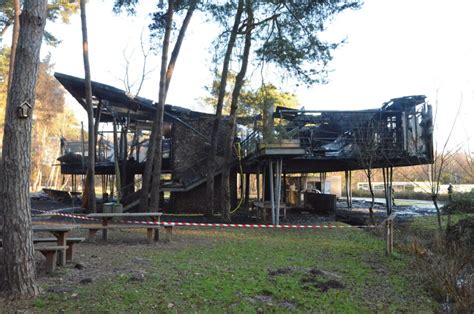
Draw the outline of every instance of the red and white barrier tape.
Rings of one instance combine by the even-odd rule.
[[[378,227],[369,225],[365,226],[339,225],[313,225],[291,224],[282,224],[278,225],[266,224],[246,224],[224,223],[203,223],[187,222],[145,221],[135,221],[123,221],[120,223],[127,224],[143,224],[171,226],[203,227],[226,228],[255,228],[278,229],[330,229],[343,228],[347,229],[366,228],[373,228]],[[48,211],[40,211],[40,212],[52,215],[67,217],[92,221],[102,221],[99,219],[91,218],[84,216],[69,214],[60,213]]]
[[[41,213],[40,215],[49,215],[62,216],[72,218],[87,220],[94,221],[98,221],[98,219],[88,217],[81,215],[77,215],[61,213],[56,212],[52,211],[46,211],[34,209],[34,211],[37,211]]]
[[[199,227],[210,227],[233,228],[255,228],[278,229],[321,229],[350,228],[373,228],[377,226],[362,226],[340,225],[307,225],[285,224],[276,225],[268,224],[243,224],[221,223],[202,223],[180,222],[161,222],[139,221],[141,222],[133,221],[125,221],[125,223],[153,224],[163,224],[180,226]]]

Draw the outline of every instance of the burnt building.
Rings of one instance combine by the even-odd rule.
[[[390,100],[379,109],[354,111],[315,110],[299,110],[277,107],[262,115],[238,118],[239,127],[236,142],[238,152],[232,167],[235,174],[242,172],[246,176],[255,175],[259,178],[273,178],[276,185],[281,184],[282,175],[289,173],[323,173],[335,171],[346,171],[346,176],[351,171],[369,167],[389,169],[395,167],[431,163],[433,159],[432,118],[431,108],[423,96],[409,96]],[[115,175],[117,166],[120,170],[122,201],[126,210],[131,210],[137,205],[140,185],[152,122],[156,112],[156,104],[147,99],[128,95],[122,90],[103,84],[92,82],[92,90],[95,121],[99,123],[97,137],[96,174],[108,178]],[[163,172],[161,191],[169,196],[168,209],[180,212],[198,212],[206,210],[205,185],[207,178],[207,161],[211,131],[214,115],[190,110],[176,106],[166,105],[164,109]],[[67,143],[67,138],[63,146],[63,154],[60,158],[62,174],[85,175],[88,155],[82,143]],[[55,76],[72,96],[85,108],[84,80],[56,72]],[[237,200],[237,175],[232,175],[232,200]],[[216,175],[220,175],[223,151],[219,148],[216,160],[218,167]],[[270,194],[267,187],[258,196],[263,199]],[[111,140],[112,129],[116,130],[116,141]],[[223,138],[218,138],[219,147],[223,147]],[[217,177],[215,186],[218,192],[220,181]]]

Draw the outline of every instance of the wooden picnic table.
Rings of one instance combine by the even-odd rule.
[[[74,229],[79,227],[78,225],[60,224],[43,224],[39,225],[33,225],[32,228],[33,232],[48,232],[52,234],[56,237],[57,241],[57,246],[65,248],[58,251],[58,255],[57,264],[60,266],[64,266],[66,263],[66,255],[67,243],[66,245],[67,234]]]
[[[103,240],[107,240],[108,236],[107,232],[109,228],[115,228],[119,229],[124,227],[123,223],[120,225],[115,225],[111,226],[109,223],[115,218],[144,218],[149,219],[157,224],[149,225],[138,225],[140,224],[132,225],[138,228],[146,228],[147,232],[148,240],[151,241],[152,237],[157,242],[159,238],[159,230],[158,230],[160,219],[163,213],[157,212],[142,212],[140,213],[96,213],[88,214],[87,217],[89,218],[102,219],[102,232]],[[86,227],[89,231],[89,238],[93,237],[98,228]],[[153,229],[155,233],[153,237]],[[127,226],[130,227],[130,225]]]

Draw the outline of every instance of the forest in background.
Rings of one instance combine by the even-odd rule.
[[[60,156],[60,139],[63,137],[69,140],[78,140],[80,135],[80,123],[75,116],[71,108],[68,107],[65,102],[65,92],[61,85],[53,76],[54,70],[54,65],[47,55],[41,62],[39,67],[37,84],[36,89],[36,99],[33,114],[32,151],[32,166],[30,178],[31,186],[31,191],[39,191],[43,186],[57,187],[61,187],[67,184],[67,177],[61,176],[56,158]],[[4,119],[7,95],[7,85],[9,68],[10,52],[10,48],[3,48],[0,52],[0,153],[2,143],[4,127]]]

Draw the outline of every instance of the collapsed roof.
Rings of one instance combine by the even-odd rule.
[[[152,119],[154,118],[156,110],[156,104],[151,100],[142,97],[130,95],[123,90],[104,84],[92,81],[91,83],[92,87],[94,114],[95,116],[99,104],[104,110],[101,111],[100,122],[112,122],[114,118],[118,121],[122,121],[128,118],[133,121],[132,126],[139,124],[141,128],[150,128]],[[84,79],[60,73],[55,73],[54,76],[64,87],[79,103],[86,110],[85,87]],[[186,117],[190,118],[206,116],[212,116],[206,113],[198,112],[177,106],[165,105],[165,120],[171,120],[181,117]]]

